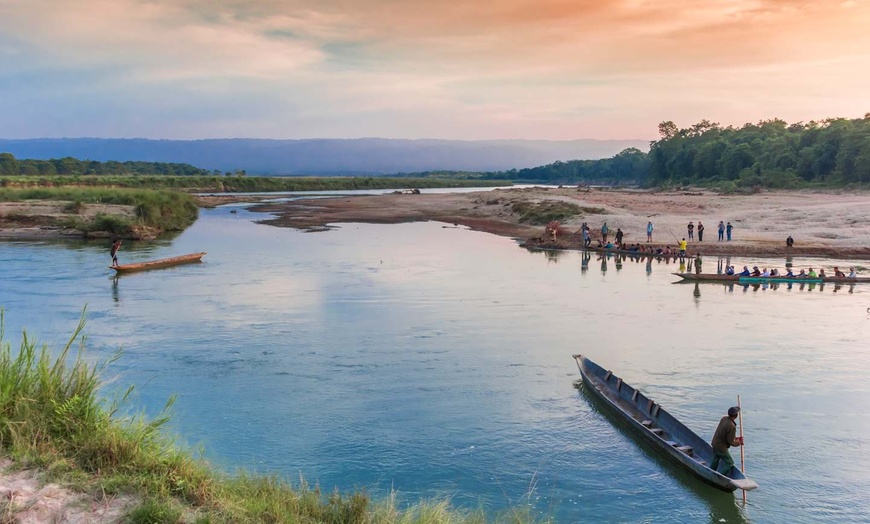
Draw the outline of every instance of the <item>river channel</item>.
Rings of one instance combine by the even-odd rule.
[[[345,224],[329,232],[309,233],[254,223],[263,216],[236,205],[201,211],[199,220],[182,234],[155,242],[123,246],[121,264],[206,250],[204,263],[113,278],[106,242],[0,242],[0,304],[5,310],[8,339],[17,344],[21,328],[54,348],[66,341],[86,305],[88,358],[106,359],[121,346],[124,355],[108,369],[113,389],[135,384],[130,411],[156,415],[171,395],[178,394],[170,427],[185,444],[204,447],[206,458],[229,473],[239,468],[318,483],[324,490],[364,488],[377,499],[396,489],[401,501],[449,497],[455,505],[492,511],[531,503],[536,514],[562,522],[857,522],[870,516],[870,418],[860,410],[870,404],[870,285],[777,288],[674,283],[677,263],[618,260],[593,254],[530,252],[513,240],[435,222],[388,225]],[[641,444],[574,383],[580,376],[571,355],[581,352],[641,390],[706,439],[739,393],[744,405],[747,474],[759,484],[744,507],[739,495],[722,493],[675,469]],[[784,267],[785,260],[733,259],[732,264]],[[818,259],[794,259],[795,268],[836,264]],[[705,270],[716,269],[716,259],[707,258]]]

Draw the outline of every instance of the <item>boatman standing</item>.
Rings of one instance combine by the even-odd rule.
[[[687,242],[685,238],[684,238],[678,242],[679,250],[679,256],[681,257],[685,257],[686,253],[687,246]]]
[[[115,239],[111,245],[110,254],[112,258],[112,267],[118,266],[117,253],[121,246],[122,242],[120,239]]]
[[[730,447],[737,447],[743,445],[743,438],[736,436],[736,421],[740,408],[735,406],[728,409],[727,416],[722,417],[717,428],[714,433],[711,443],[714,452],[714,456],[710,464],[710,468],[726,476],[734,465],[734,461],[729,452]]]

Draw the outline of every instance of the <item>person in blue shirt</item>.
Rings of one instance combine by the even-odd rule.
[[[739,276],[750,276],[751,274],[750,269],[749,271],[748,266],[744,266],[743,270],[740,274],[739,272]]]
[[[733,266],[728,266],[726,269],[725,274],[729,276],[731,276],[735,274],[735,270]]]

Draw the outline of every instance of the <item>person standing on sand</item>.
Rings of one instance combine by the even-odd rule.
[[[733,227],[730,221],[728,222],[727,223],[726,230],[727,240],[729,243],[732,239],[732,231]]]
[[[690,221],[687,227],[688,234],[688,238],[691,240],[695,239],[694,238],[694,231],[695,227],[692,221]]]
[[[601,230],[602,238],[602,242],[606,244],[607,240],[608,233],[609,231],[606,222],[602,226]]]
[[[122,242],[120,239],[114,239],[110,249],[110,253],[112,260],[112,266],[114,267],[118,266],[117,253],[121,246]]]
[[[703,236],[704,228],[703,224],[699,221],[697,229],[698,233],[698,241],[701,242],[703,241]]]
[[[720,221],[718,225],[718,241],[724,241],[725,226],[723,222],[724,221]]]
[[[653,225],[651,221],[649,221],[647,227],[647,242],[651,242],[652,238],[652,234],[654,229]]]

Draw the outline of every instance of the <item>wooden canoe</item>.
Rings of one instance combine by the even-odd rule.
[[[202,258],[207,252],[201,252],[168,258],[138,263],[113,266],[109,266],[110,269],[113,269],[119,273],[123,273],[141,271],[154,269],[158,269],[191,263],[200,262]]]
[[[788,277],[784,276],[770,277],[742,277],[739,275],[678,273],[671,273],[685,280],[698,281],[733,282],[739,281],[743,281],[747,283],[780,282],[794,282],[817,283],[821,282],[846,284],[857,283],[865,283],[870,282],[870,277],[858,277],[854,278],[842,277],[835,277],[827,276],[823,278],[817,277]]]
[[[673,462],[682,467],[703,481],[723,491],[732,492],[737,489],[750,490],[758,488],[758,484],[747,478],[735,465],[727,475],[723,475],[709,468],[709,464],[714,455],[711,445],[671,415],[657,404],[610,372],[602,368],[582,355],[573,355],[580,371],[586,391],[599,398],[620,418],[628,422],[630,428],[648,444]]]
[[[746,277],[742,276],[738,279],[740,283],[808,283],[822,283],[823,279],[815,277]]]

